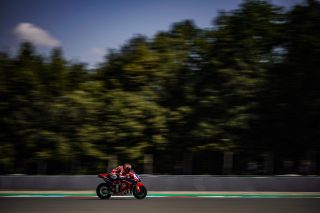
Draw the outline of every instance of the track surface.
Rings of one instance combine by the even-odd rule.
[[[147,198],[143,200],[137,200],[133,198],[112,198],[108,200],[100,200],[94,197],[59,197],[61,198],[45,197],[38,198],[32,197],[28,198],[16,197],[0,197],[0,213],[43,213],[64,212],[68,213],[99,212],[119,212],[142,213],[192,213],[196,212],[225,213],[320,213],[320,204],[319,199],[305,198],[189,198],[166,197],[160,198]]]

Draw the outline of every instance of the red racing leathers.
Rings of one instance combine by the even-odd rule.
[[[136,181],[138,181],[137,177],[135,176],[133,172],[126,172],[128,171],[124,170],[123,165],[121,165],[117,167],[111,171],[112,174],[120,176],[118,177],[121,178],[125,178],[132,179]]]

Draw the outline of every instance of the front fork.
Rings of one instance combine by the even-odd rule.
[[[144,184],[140,182],[138,182],[132,186],[136,188],[138,193],[140,193],[141,190],[140,189],[141,186],[144,186]]]

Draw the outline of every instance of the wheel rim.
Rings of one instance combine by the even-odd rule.
[[[100,194],[103,196],[108,196],[110,194],[108,188],[106,186],[102,186],[100,189]]]

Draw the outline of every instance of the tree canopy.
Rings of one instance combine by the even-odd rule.
[[[32,43],[22,43],[16,56],[11,56],[4,52],[0,53],[0,163],[1,173],[87,173],[106,168],[106,163],[113,155],[117,155],[123,160],[141,163],[145,154],[165,153],[168,162],[173,162],[184,153],[195,153],[203,151],[253,151],[258,153],[271,152],[278,153],[279,158],[290,158],[304,159],[309,150],[319,150],[320,122],[320,61],[320,2],[315,0],[310,0],[286,10],[263,0],[245,0],[237,9],[221,13],[213,22],[212,28],[200,29],[190,20],[174,23],[168,31],[158,32],[152,39],[141,35],[135,36],[118,49],[109,51],[103,63],[96,70],[89,70],[84,63],[72,63],[64,58],[62,49],[53,49],[49,57],[38,55]]]

